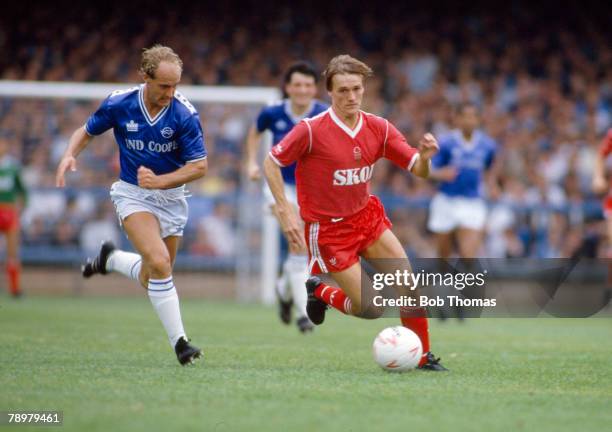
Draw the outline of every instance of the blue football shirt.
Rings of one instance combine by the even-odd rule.
[[[120,179],[137,186],[137,170],[141,166],[151,169],[155,174],[160,175],[175,171],[188,163],[205,159],[207,154],[204,144],[203,132],[196,109],[178,90],[169,105],[165,107],[154,117],[150,116],[144,104],[144,84],[125,90],[117,90],[110,94],[102,103],[96,112],[89,117],[85,126],[86,132],[92,136],[99,135],[112,128],[120,151]]]
[[[432,159],[432,167],[437,168],[448,166],[454,166],[457,170],[457,176],[452,182],[440,182],[439,191],[450,196],[478,197],[482,194],[480,189],[484,173],[493,163],[496,152],[496,144],[493,139],[480,130],[473,131],[471,142],[467,142],[460,130],[454,130],[439,140],[440,151]]]

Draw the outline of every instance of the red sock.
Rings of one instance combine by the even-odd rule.
[[[423,349],[423,356],[420,361],[419,366],[426,362],[426,355],[430,350],[430,346],[427,315],[425,307],[416,309],[412,308],[400,308],[400,316],[402,325],[416,333],[421,341]]]
[[[10,291],[12,295],[16,295],[20,294],[19,280],[20,274],[20,268],[19,264],[15,262],[10,261],[7,263],[6,270],[8,275],[9,281],[9,285]]]
[[[351,314],[351,310],[352,304],[350,298],[346,295],[342,289],[326,285],[322,283],[315,289],[314,295],[319,299],[338,310],[345,314]]]

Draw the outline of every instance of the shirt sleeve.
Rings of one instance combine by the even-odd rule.
[[[403,135],[390,122],[386,121],[385,132],[385,141],[383,147],[383,157],[387,158],[397,165],[404,169],[410,170],[418,158],[418,150],[415,148],[409,145]]]
[[[302,120],[277,144],[273,147],[269,153],[272,158],[279,166],[284,167],[290,165],[298,160],[302,156],[310,150],[312,137],[310,126],[306,121]]]
[[[85,125],[85,131],[91,136],[97,136],[102,134],[114,126],[110,103],[110,97],[107,97],[100,106],[88,119]]]
[[[185,163],[194,162],[205,159],[207,157],[207,153],[204,142],[204,136],[200,121],[197,113],[194,113],[185,119],[182,125],[181,132],[177,139],[181,154],[181,158]]]
[[[261,133],[270,128],[270,116],[267,109],[264,108],[260,113],[257,118],[256,121],[256,128],[259,133]]]
[[[612,151],[612,129],[609,129],[607,134],[600,146],[599,151],[599,152],[603,157],[607,157]]]

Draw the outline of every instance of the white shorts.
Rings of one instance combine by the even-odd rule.
[[[465,228],[475,230],[483,230],[486,222],[487,210],[486,204],[482,198],[453,197],[442,193],[437,193],[433,198],[430,205],[430,210],[428,222],[428,229],[435,233],[446,233],[458,228]]]
[[[299,208],[297,197],[296,184],[289,184],[285,183],[284,185],[285,193],[287,200],[291,203],[297,208]],[[267,208],[275,204],[275,200],[269,187],[265,182],[263,191],[265,199],[265,204]]]
[[[147,212],[153,214],[159,222],[160,226],[160,234],[162,238],[173,236],[182,236],[187,221],[188,211],[188,206],[185,194],[185,186],[164,190],[151,190],[142,188],[120,180],[111,185],[110,196],[116,210],[120,223],[131,214],[138,212]]]

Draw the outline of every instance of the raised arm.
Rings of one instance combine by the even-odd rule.
[[[142,166],[139,167],[137,174],[138,185],[143,188],[148,189],[168,189],[178,187],[202,177],[207,173],[207,152],[204,143],[204,136],[198,114],[194,111],[183,122],[177,140],[184,165],[176,170],[168,173],[157,175],[149,168]]]
[[[439,150],[438,144],[434,136],[430,133],[426,133],[420,141],[420,146],[419,150],[409,145],[403,135],[398,131],[396,127],[384,119],[384,140],[382,156],[390,160],[398,166],[409,171],[419,177],[428,178],[430,174],[430,160]]]
[[[604,157],[599,153],[597,153],[594,164],[593,176],[592,181],[592,188],[595,193],[600,194],[605,193],[607,189],[607,184],[605,176],[605,168]]]
[[[437,153],[439,149],[437,141],[432,133],[426,133],[420,141],[420,148],[418,154],[417,153],[418,158],[414,164],[412,165],[411,172],[417,176],[423,178],[428,178],[430,174],[431,162],[431,158]]]
[[[275,210],[283,232],[290,243],[300,249],[305,249],[306,247],[303,236],[294,206],[289,203],[285,194],[284,184],[280,167],[289,165],[299,160],[303,155],[309,151],[310,145],[310,126],[303,120],[291,130],[288,135],[269,152],[264,162],[264,172],[268,185],[276,203]]]
[[[207,173],[207,159],[187,163],[182,167],[172,172],[165,174],[157,175],[151,170],[143,166],[139,167],[137,175],[138,179],[138,185],[143,188],[148,189],[168,189],[178,187],[202,177]]]
[[[258,132],[257,128],[253,125],[249,130],[246,141],[247,172],[249,179],[255,181],[261,179],[261,171],[257,161],[257,157],[261,140],[262,134]]]
[[[68,146],[61,159],[56,171],[56,187],[65,187],[65,172],[69,169],[72,171],[76,171],[76,158],[87,145],[93,137],[87,133],[84,126],[82,126],[74,131],[69,141]]]
[[[285,193],[283,177],[279,165],[275,162],[269,153],[264,161],[264,173],[267,182],[276,204],[275,209],[281,228],[289,243],[301,249],[306,249],[306,245],[304,239],[293,205],[288,201]]]

